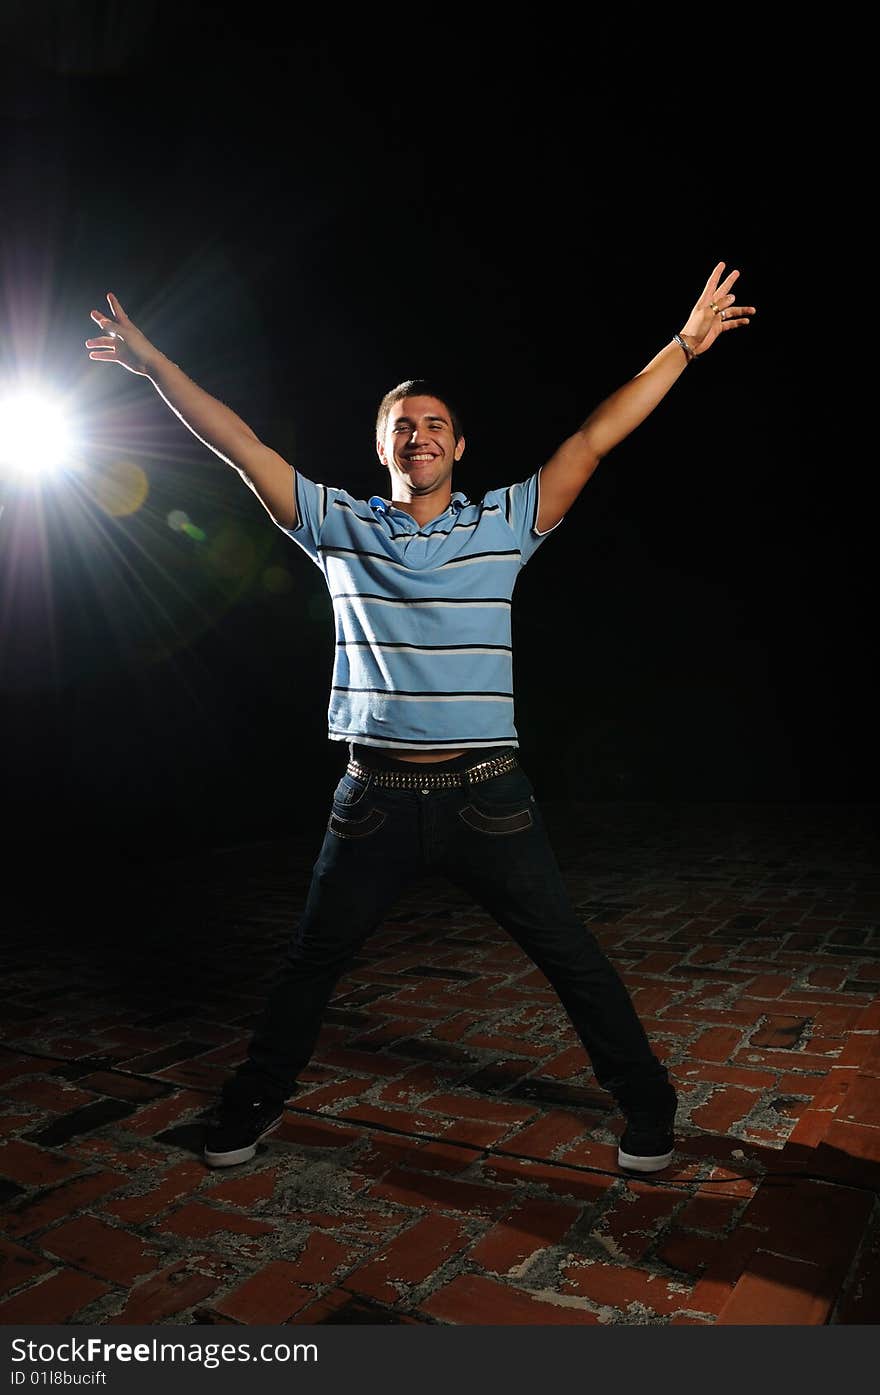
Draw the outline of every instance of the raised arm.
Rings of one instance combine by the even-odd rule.
[[[262,443],[249,426],[229,408],[195,384],[179,367],[164,356],[130,320],[116,297],[109,292],[107,296],[115,320],[94,309],[90,317],[102,328],[102,335],[85,341],[92,360],[118,363],[131,372],[148,378],[167,405],[199,440],[238,472],[259,499],[274,521],[289,529],[297,526],[294,468],[273,450]]]
[[[604,400],[569,439],[565,440],[541,470],[538,530],[544,532],[553,527],[568,511],[603,458],[654,410],[692,359],[705,354],[721,333],[747,325],[756,307],[735,305],[731,287],[741,274],[736,269],[720,280],[726,264],[717,263],[682,330],[632,379]]]

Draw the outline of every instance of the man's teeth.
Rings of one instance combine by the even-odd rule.
[[[433,456],[429,454],[421,454],[419,455],[413,455],[407,458],[411,462],[418,462],[429,461],[433,459]]]

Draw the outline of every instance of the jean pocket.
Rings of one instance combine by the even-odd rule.
[[[374,806],[366,812],[362,812],[360,808],[354,811],[347,809],[342,813],[333,808],[328,823],[328,830],[338,837],[349,839],[358,839],[365,838],[377,832],[385,823],[387,814]]]
[[[362,778],[345,772],[339,781],[334,791],[333,800],[334,809],[349,810],[360,804],[368,792],[372,782],[372,774]]]
[[[467,825],[483,834],[494,835],[508,835],[522,832],[533,826],[534,821],[533,812],[530,803],[523,807],[512,807],[509,812],[502,812],[505,806],[499,805],[492,808],[489,812],[471,802],[458,810],[458,817]]]

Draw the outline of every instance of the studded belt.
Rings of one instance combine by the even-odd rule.
[[[510,771],[518,766],[517,756],[507,755],[488,760],[461,770],[430,773],[420,770],[413,773],[394,770],[376,770],[366,766],[354,758],[350,759],[347,766],[347,773],[360,779],[371,777],[374,784],[384,787],[417,789],[423,792],[441,788],[450,788],[483,782]]]

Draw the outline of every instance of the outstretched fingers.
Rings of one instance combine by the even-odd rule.
[[[722,317],[722,328],[725,330],[749,324],[751,315],[756,314],[756,306],[737,306],[733,305],[725,310]]]

